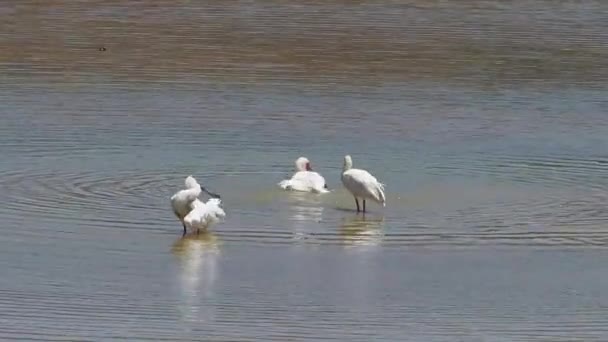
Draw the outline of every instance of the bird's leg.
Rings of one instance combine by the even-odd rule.
[[[187,231],[185,224],[183,224],[183,236],[185,236]]]
[[[363,199],[363,211],[365,214],[366,210],[366,201],[367,200]]]
[[[360,208],[359,203],[357,198],[355,197],[356,204],[357,208],[357,212],[360,212]]]

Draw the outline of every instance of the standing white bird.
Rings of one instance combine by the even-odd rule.
[[[300,157],[295,162],[296,173],[289,179],[283,180],[277,184],[278,186],[285,190],[290,190],[306,192],[325,193],[329,192],[324,178],[318,173],[313,171],[309,160],[304,157]]]
[[[196,206],[203,203],[197,198],[203,191],[210,195],[211,197],[220,198],[219,195],[210,192],[198,183],[195,178],[190,175],[186,178],[185,183],[186,189],[178,191],[170,198],[173,211],[182,224],[184,235],[186,232],[186,226],[184,222],[185,216]]]
[[[214,224],[218,222],[226,216],[225,211],[220,207],[221,201],[219,198],[211,198],[205,203],[198,201],[193,202],[193,208],[183,219],[185,226],[192,232],[196,230],[197,234],[202,230],[205,231]]]
[[[386,203],[384,191],[384,184],[381,183],[366,170],[352,168],[353,163],[350,155],[345,155],[344,160],[343,171],[341,177],[342,182],[345,187],[355,198],[357,208],[357,212],[361,212],[358,199],[361,198],[363,201],[363,212],[366,212],[366,199],[369,199],[380,204],[384,207]]]

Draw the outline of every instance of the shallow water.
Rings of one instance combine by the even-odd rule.
[[[10,1],[0,5],[3,54],[0,58],[0,233],[0,338],[31,340],[177,340],[508,341],[607,341],[608,234],[607,75],[608,5],[598,1],[518,4],[474,0],[450,4],[410,1],[402,6],[390,1],[308,1],[297,5],[284,1],[189,2],[165,0],[155,7],[135,0],[120,6],[111,2]],[[209,234],[184,239],[167,201],[189,173],[222,197],[228,217]],[[354,201],[339,184],[342,156],[352,154],[355,165],[369,170],[387,186],[387,208],[369,204],[366,216],[356,214]],[[332,193],[322,196],[280,192],[275,184],[292,173],[294,159],[304,154],[326,178]]]

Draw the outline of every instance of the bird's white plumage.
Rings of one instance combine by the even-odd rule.
[[[188,176],[185,181],[186,189],[181,190],[176,193],[172,196],[170,200],[173,211],[178,218],[182,223],[184,218],[192,209],[192,204],[194,201],[198,201],[198,197],[202,192],[201,188],[199,184],[194,177]]]
[[[188,189],[192,189],[190,188],[200,187],[200,185],[195,178],[191,175],[187,177],[186,178],[184,183],[187,190]]]
[[[384,206],[386,205],[386,202],[384,190],[384,184],[381,183],[366,170],[352,168],[352,159],[348,154],[344,159],[344,165],[341,180],[346,189],[357,199],[369,199]]]
[[[192,209],[184,218],[184,223],[188,230],[192,232],[195,231],[206,230],[218,222],[226,216],[225,211],[220,207],[221,200],[217,198],[211,198],[205,203],[199,200],[192,202]]]
[[[325,193],[329,191],[325,187],[325,180],[319,173],[311,171],[299,171],[294,174],[291,179],[284,180],[278,183],[278,184],[282,189],[287,190],[310,192]]]
[[[325,193],[329,192],[326,187],[326,183],[324,178],[319,173],[312,171],[309,160],[304,157],[300,157],[295,161],[296,172],[291,179],[282,180],[282,181],[278,183],[278,186],[285,190],[289,190],[307,192]]]

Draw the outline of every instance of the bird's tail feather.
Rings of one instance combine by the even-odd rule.
[[[386,207],[386,199],[384,191],[385,184],[381,183],[378,183],[377,191],[378,197],[383,207]]]

